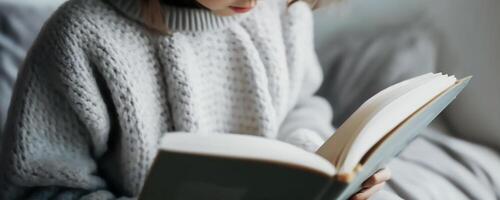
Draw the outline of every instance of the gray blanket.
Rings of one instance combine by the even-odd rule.
[[[423,132],[421,137],[416,140],[397,158],[392,161],[388,167],[393,171],[393,178],[388,183],[384,191],[377,195],[372,199],[399,199],[399,196],[404,199],[450,199],[457,200],[466,199],[489,200],[500,199],[500,155],[496,152],[483,146],[471,143],[451,136],[445,133],[446,131],[433,128],[428,128]],[[391,194],[398,194],[398,197]]]

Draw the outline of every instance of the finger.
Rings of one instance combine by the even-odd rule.
[[[389,180],[391,177],[391,171],[388,169],[386,168],[379,171],[372,176],[362,184],[363,189],[364,188],[367,188],[378,184]]]
[[[384,182],[377,184],[372,187],[361,190],[360,192],[354,195],[351,199],[352,200],[366,200],[372,196],[377,192],[379,191],[384,187],[385,183],[386,182]]]

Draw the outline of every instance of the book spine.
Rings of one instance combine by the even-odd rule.
[[[347,187],[348,185],[349,184],[344,182],[338,181],[336,177],[334,177],[327,188],[323,193],[319,199],[320,200],[338,200],[340,196],[344,191]]]

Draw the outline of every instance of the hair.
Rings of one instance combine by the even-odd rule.
[[[182,1],[176,0],[137,0],[140,1],[141,11],[141,15],[143,19],[145,24],[152,30],[163,34],[169,34],[168,28],[164,20],[164,16],[163,9],[161,9],[161,3],[167,3],[171,5],[179,6],[184,7],[188,7],[205,8],[199,4],[196,0],[186,0]],[[313,10],[315,9],[328,4],[336,2],[340,2],[344,0],[288,0],[288,4],[289,6],[296,2],[303,1],[309,4]]]
[[[316,4],[317,4],[318,0],[288,0],[288,6],[289,6],[297,2],[302,1],[303,1],[307,3],[312,7],[310,8],[315,8]]]
[[[141,15],[147,27],[161,33],[166,34],[168,33],[168,28],[165,22],[163,10],[161,8],[160,0],[138,0],[140,1],[141,11]]]

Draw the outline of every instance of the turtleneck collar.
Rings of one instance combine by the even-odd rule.
[[[217,29],[225,27],[240,20],[248,14],[246,14],[231,16],[218,16],[208,10],[204,9],[177,7],[166,5],[162,5],[165,15],[165,21],[167,26],[170,31],[200,31]],[[144,22],[141,16],[140,5],[139,0],[105,0],[129,17],[140,22]]]

